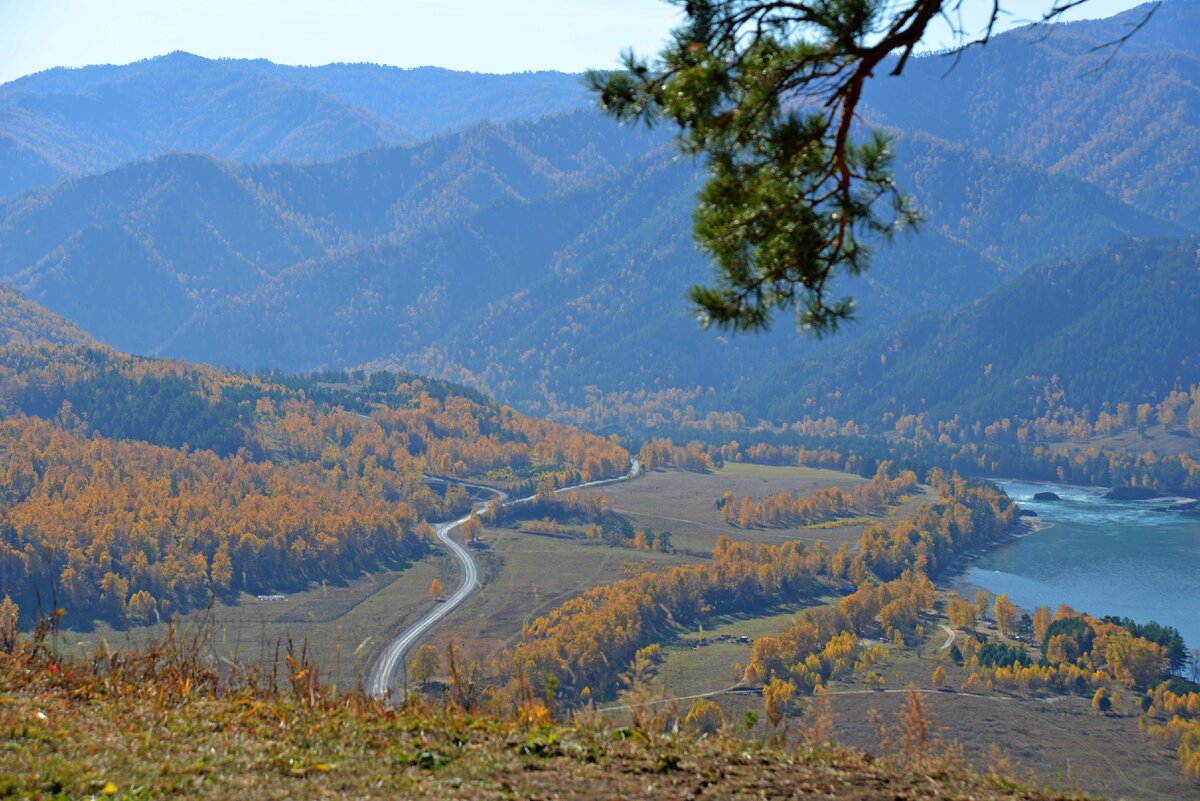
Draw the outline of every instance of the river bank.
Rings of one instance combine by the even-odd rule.
[[[993,594],[1007,593],[1013,602],[1026,609],[1065,603],[1094,615],[1123,615],[1142,622],[1152,620],[1178,628],[1188,643],[1200,643],[1200,581],[1200,520],[1169,509],[1171,499],[1133,501],[1104,498],[1105,489],[1019,481],[996,481],[1023,510],[1033,510],[1038,517],[1023,517],[1010,533],[986,547],[965,553],[939,577],[938,584],[970,598],[981,588]],[[1037,492],[1055,492],[1059,500],[1033,500]]]

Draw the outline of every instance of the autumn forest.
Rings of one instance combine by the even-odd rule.
[[[1200,793],[1200,316],[1200,110],[1191,77],[1200,63],[1200,7],[1188,0],[1127,4],[1106,20],[1054,3],[1041,25],[1002,25],[949,60],[923,27],[951,4],[721,2],[673,4],[679,27],[648,62],[632,51],[621,70],[490,73],[345,62],[311,66],[165,50],[143,60],[37,70],[0,84],[0,798],[707,797],[727,782],[732,797],[992,799],[1102,797],[1171,801]]]

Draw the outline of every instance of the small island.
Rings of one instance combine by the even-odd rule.
[[[1033,500],[1038,501],[1060,501],[1062,498],[1055,493],[1050,491],[1037,492],[1033,497]]]

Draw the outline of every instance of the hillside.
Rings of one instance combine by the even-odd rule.
[[[0,202],[0,279],[123,350],[252,368],[397,367],[470,384],[530,412],[605,425],[590,412],[662,404],[794,418],[812,411],[787,405],[811,397],[790,376],[781,395],[760,388],[763,376],[796,365],[834,379],[844,394],[860,387],[830,354],[897,329],[934,333],[942,315],[981,299],[1034,266],[1078,258],[1128,239],[1182,238],[1192,231],[1188,176],[1200,167],[1186,142],[1195,99],[1188,87],[1193,54],[1176,33],[1196,23],[1194,5],[1169,1],[1133,45],[1093,75],[1091,47],[1125,24],[1122,20],[1054,26],[1049,37],[1016,30],[967,55],[946,78],[942,56],[916,58],[900,83],[883,77],[873,87],[866,118],[887,125],[895,138],[898,184],[912,192],[926,220],[920,230],[879,251],[864,280],[834,285],[859,300],[857,320],[836,342],[814,345],[783,319],[761,337],[731,337],[699,331],[683,292],[710,274],[689,233],[699,167],[674,155],[665,130],[621,127],[589,110],[473,127],[408,146],[378,148],[316,164],[248,165],[204,155],[166,155]],[[509,111],[529,117],[551,109],[561,75],[491,77],[341,65],[308,69],[253,62],[212,62],[176,55],[135,65],[42,73],[3,87],[3,103],[28,103],[57,92],[141,91],[166,79],[203,88],[199,76],[218,75],[337,95],[393,124],[420,106],[434,119],[450,107],[429,96],[475,98],[480,113],[528,87],[531,107]],[[831,404],[876,418],[888,397],[917,410],[924,395],[868,387],[856,400]],[[1149,359],[1169,373],[1144,377],[1131,392],[1162,392],[1182,373]],[[1094,374],[1091,361],[1040,364],[1038,375]],[[1005,344],[989,342],[996,366],[1019,358]],[[1094,391],[1074,389],[1082,404],[1110,401]],[[951,390],[962,401],[982,389],[957,383]],[[965,101],[945,110],[941,99],[953,90]],[[1024,404],[1003,392],[995,410]]]
[[[532,122],[485,125],[408,148],[379,150],[324,164],[244,167],[199,156],[168,156],[0,204],[0,273],[29,295],[123,349],[232,365],[305,369],[386,363],[473,384],[532,409],[583,404],[589,385],[607,393],[696,386],[728,387],[739,378],[731,363],[748,370],[810,350],[785,321],[767,338],[726,340],[698,331],[682,290],[709,274],[690,237],[690,210],[698,178],[695,168],[672,157],[662,133],[618,127],[588,111]],[[895,324],[914,312],[952,308],[992,290],[1033,260],[1078,254],[1122,238],[1173,235],[1179,230],[1112,200],[1084,183],[917,134],[898,136],[901,181],[912,187],[929,220],[925,229],[880,252],[876,267],[858,289],[861,324],[851,337]]]
[[[1061,798],[1058,794],[1024,790],[1010,779],[986,779],[922,743],[920,757],[896,754],[903,767],[821,742],[797,747],[750,743],[733,736],[664,735],[644,725],[617,727],[596,721],[556,724],[528,716],[500,718],[478,711],[407,708],[387,711],[355,694],[337,693],[321,686],[311,666],[292,656],[290,691],[224,686],[188,647],[166,643],[152,656],[114,653],[95,663],[30,654],[30,645],[6,641],[0,654],[0,724],[9,732],[0,789],[16,797],[227,798],[233,795],[263,799],[390,798],[424,799],[597,798],[647,799],[719,796],[723,798],[797,797],[815,792],[838,801],[905,798],[935,801]]]
[[[17,634],[12,625],[19,612],[8,599],[0,601],[0,721],[10,726],[7,791],[164,797],[236,791],[267,797],[456,797],[596,797],[597,788],[621,798],[683,793],[738,798],[767,793],[854,799],[1042,798],[1019,782],[1069,789],[1077,799],[1079,785],[1154,798],[1186,797],[1197,785],[1171,765],[1173,747],[1136,732],[1159,724],[1135,719],[1139,695],[1128,682],[1113,716],[1087,712],[1094,688],[1117,688],[1116,675],[1051,654],[1056,666],[1032,666],[1026,652],[986,623],[960,622],[964,655],[920,654],[925,628],[947,620],[938,607],[962,598],[942,596],[927,575],[962,551],[985,546],[1009,530],[1017,508],[996,488],[932,473],[934,484],[916,503],[865,526],[848,573],[847,553],[793,540],[755,543],[716,535],[711,558],[620,572],[612,581],[524,620],[512,646],[479,665],[463,645],[445,645],[446,661],[424,673],[413,665],[404,706],[322,683],[326,668],[293,636],[224,658],[226,633],[208,612],[116,651],[100,638],[94,656],[78,658],[54,647],[57,637],[70,640],[69,653],[88,652],[73,630]],[[1172,632],[1082,616],[1052,620],[1045,609],[1047,633],[1079,630],[1131,647],[1158,648],[1149,638]],[[1070,732],[1036,774],[980,750],[997,730],[1016,750]],[[833,709],[861,729],[867,714],[855,701],[882,705],[870,757],[835,745]],[[851,494],[860,501],[877,491],[912,491],[916,476],[881,473]],[[675,661],[667,690],[665,650],[687,650],[691,670]],[[970,721],[963,746],[944,737],[944,718],[961,734],[964,711]],[[1136,669],[1153,681],[1166,669],[1164,656]],[[864,576],[856,592],[829,590],[852,576]],[[615,704],[605,701],[626,684],[616,678],[628,664],[630,681]],[[840,488],[827,487],[804,501],[842,497]],[[1037,688],[1015,674],[1017,666],[1036,672]],[[736,687],[721,656],[738,658]],[[1153,702],[1180,704],[1160,685]],[[1071,779],[1044,769],[1071,764]],[[708,499],[689,494],[693,508],[709,506]],[[106,748],[80,748],[99,737]],[[893,628],[887,649],[878,639]],[[989,770],[984,782],[970,770]]]
[[[1200,325],[1192,311],[1200,301],[1200,263],[1196,239],[1118,245],[1077,260],[1036,267],[977,302],[965,306],[947,317],[927,315],[879,336],[842,348],[828,359],[789,363],[746,381],[734,397],[739,408],[756,408],[768,417],[784,417],[811,397],[816,411],[876,425],[899,414],[928,412],[932,419],[993,422],[1011,416],[1036,417],[1046,411],[1050,400],[1094,412],[1132,399],[1161,397],[1173,388],[1200,383],[1196,343],[1200,341]]]
[[[90,336],[72,323],[36,304],[9,288],[0,286],[0,347],[14,345],[30,345],[36,342],[70,345],[84,345],[94,342]]]
[[[558,273],[516,297],[495,299],[478,321],[441,337],[426,350],[399,363],[409,368],[460,379],[469,375],[500,392],[529,403],[546,398],[571,406],[583,404],[587,393],[713,387],[721,394],[745,376],[803,355],[818,356],[832,345],[800,337],[785,317],[765,336],[727,337],[700,331],[678,288],[709,278],[703,258],[693,250],[689,234],[692,184],[676,185],[668,203],[653,200],[668,193],[657,187],[679,181],[666,171],[639,178],[635,192],[603,200],[611,215],[557,255]],[[901,237],[894,247],[881,250],[865,282],[839,284],[839,291],[854,292],[859,303],[858,321],[843,336],[852,339],[884,329],[918,312],[945,312],[984,295],[1036,259],[1084,252],[1098,244],[1167,229],[1110,201],[1087,186],[924,138],[899,138],[900,180],[913,187],[929,221],[921,231]]]
[[[1020,29],[998,36],[985,47],[968,49],[957,61],[951,56],[928,56],[911,60],[900,79],[883,78],[871,84],[865,96],[867,121],[912,130],[923,130],[950,141],[1041,167],[1053,173],[1077,177],[1146,212],[1192,227],[1200,223],[1200,168],[1194,156],[1200,149],[1200,56],[1194,34],[1200,30],[1200,7],[1188,0],[1166,0],[1147,26],[1116,52],[1101,47],[1118,38],[1144,17],[1148,4],[1102,20]]]
[[[313,68],[289,67],[263,61],[213,60],[179,52],[132,64],[49,70],[0,86],[0,198],[72,177],[103,172],[123,164],[175,152],[201,153],[239,162],[282,161],[319,161],[378,147],[409,143],[483,120],[509,121],[579,108],[587,102],[577,76],[554,73],[494,76],[427,68],[411,70],[362,64],[336,64]],[[521,102],[513,103],[518,85]]]
[[[615,443],[522,415],[463,387],[397,374],[247,375],[186,363],[127,356],[100,344],[37,306],[6,291],[0,295],[1,329],[7,336],[0,352],[0,586],[32,614],[41,599],[56,599],[70,609],[75,626],[94,619],[148,621],[202,606],[215,594],[233,600],[240,593],[303,587],[311,580],[344,580],[368,570],[405,564],[425,554],[433,532],[425,521],[463,512],[472,504],[465,490],[427,486],[424,473],[482,478],[530,490],[538,480],[592,479],[625,472],[629,455]]]
[[[648,140],[613,126],[580,142],[580,120],[572,117],[539,125],[484,126],[408,149],[380,150],[326,165],[246,168],[198,155],[172,155],[72,182],[0,204],[0,274],[35,300],[89,327],[98,337],[126,351],[156,353],[188,319],[228,298],[248,296],[289,267],[329,263],[360,247],[365,253],[433,228],[449,229],[448,221],[504,201],[524,202],[550,196],[609,173],[645,152]],[[265,366],[294,366],[296,362],[220,358],[212,360]],[[574,215],[563,222],[579,224]]]

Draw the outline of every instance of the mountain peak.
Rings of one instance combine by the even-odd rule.
[[[147,59],[147,61],[179,62],[180,63],[211,63],[213,60],[182,50],[176,50],[165,54]]]

